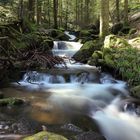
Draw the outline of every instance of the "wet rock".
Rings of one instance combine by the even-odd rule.
[[[90,132],[85,132],[81,134],[76,136],[72,139],[69,140],[106,140],[105,137],[100,134],[97,133],[92,131],[88,131]]]
[[[70,124],[66,124],[60,127],[65,130],[74,132],[79,133],[83,132],[83,130],[78,127],[74,125],[69,123]]]
[[[66,140],[68,139],[60,135],[53,133],[45,131],[41,131],[43,132],[40,132],[32,136],[30,136],[26,138],[22,139],[25,140]]]
[[[5,99],[0,99],[0,106],[6,106],[9,105],[7,106],[16,105],[20,105],[24,104],[24,101],[22,99],[14,98],[3,98]]]

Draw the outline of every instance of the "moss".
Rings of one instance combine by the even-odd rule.
[[[88,61],[88,64],[91,65],[99,65],[99,60],[101,60],[103,56],[103,53],[100,51],[94,51],[94,52],[91,57]]]
[[[5,99],[0,99],[0,106],[14,105],[20,105],[24,103],[25,102],[21,99],[15,98],[3,98]]]
[[[140,98],[140,85],[136,86],[132,88],[131,87],[131,92],[133,96]]]
[[[76,61],[82,62],[86,63],[88,60],[92,55],[95,50],[100,50],[100,49],[102,46],[102,42],[98,40],[94,41],[89,41],[84,44],[81,48],[73,57]]]
[[[49,132],[43,131],[41,132],[40,132],[32,136],[30,136],[26,138],[22,139],[25,140],[46,140],[44,139],[49,140],[68,140],[66,138],[60,135]]]
[[[104,43],[104,48],[109,48],[122,47],[126,47],[131,46],[125,39],[118,37],[114,35],[110,35],[106,37]]]
[[[103,57],[105,65],[113,68],[119,71],[121,75],[124,80],[128,80],[129,84],[132,85],[138,85],[136,84],[140,83],[140,68],[139,63],[140,65],[140,58],[139,60],[140,55],[140,51],[136,48],[131,46],[127,41],[123,39],[113,35],[108,35],[110,36],[107,36],[104,42],[103,55]]]
[[[81,30],[79,35],[81,36],[79,37],[86,37],[90,35],[91,35],[90,30]]]

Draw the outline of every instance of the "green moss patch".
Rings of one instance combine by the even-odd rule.
[[[10,105],[8,106],[17,105],[21,105],[25,102],[21,99],[15,98],[3,98],[5,99],[0,99],[0,106],[5,106]]]
[[[43,132],[40,132],[32,136],[30,136],[26,138],[22,139],[25,140],[68,140],[66,138],[60,135],[53,133],[45,131],[41,131]]]
[[[98,40],[94,40],[96,41],[87,41],[81,48],[73,57],[76,61],[82,62],[86,63],[88,60],[92,55],[95,50],[100,50],[102,46],[102,42]]]

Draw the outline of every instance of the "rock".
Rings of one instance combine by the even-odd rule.
[[[114,35],[109,35],[107,36],[106,37],[104,43],[104,47],[102,48],[115,48],[118,47],[116,48],[122,47],[120,48],[127,47],[131,46],[125,39],[118,37]]]
[[[102,43],[100,41],[96,40],[94,41],[89,41],[84,44],[81,48],[73,57],[76,61],[86,63],[91,56],[95,50],[99,50],[102,46]]]
[[[58,29],[40,29],[39,32],[41,32],[42,34],[42,32],[46,35],[50,36],[51,37],[55,40],[58,40],[69,41],[70,37],[64,33],[65,32]]]
[[[131,89],[132,95],[135,97],[140,98],[140,85],[136,86],[132,88]]]
[[[41,131],[43,132],[40,132],[32,136],[27,137],[22,140],[66,140],[68,139],[60,135],[53,133],[45,131]]]
[[[121,31],[123,27],[123,23],[118,23],[114,24],[111,28],[111,33],[116,35],[117,34]]]
[[[139,69],[136,65],[140,63],[139,55],[140,56],[139,50],[131,45],[124,39],[113,35],[110,35],[106,37],[104,43],[103,54],[104,64],[107,66],[111,68],[114,68],[114,70],[118,70],[121,75],[122,78],[128,81],[130,85],[137,85],[140,81],[138,77],[139,73]]]
[[[4,106],[11,105],[9,106],[14,105],[21,105],[25,102],[21,99],[15,98],[3,98],[5,99],[0,99],[0,106]]]
[[[94,66],[99,66],[102,58],[103,57],[103,53],[100,51],[94,51],[94,52],[88,61],[88,64],[93,66],[96,65]]]
[[[136,38],[129,40],[129,43],[134,47],[140,49],[140,37],[136,37]]]
[[[81,134],[76,136],[72,139],[69,140],[106,140],[105,137],[100,134],[97,133],[92,131],[88,131],[90,132],[85,132]]]

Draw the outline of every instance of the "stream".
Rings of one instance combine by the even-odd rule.
[[[16,97],[21,98],[28,102],[26,105],[19,107],[6,107],[1,108],[0,119],[0,139],[21,139],[21,135],[22,136],[34,133],[42,130],[42,126],[46,125],[48,130],[62,134],[63,134],[64,129],[61,129],[66,125],[73,125],[74,132],[77,132],[88,129],[88,130],[92,129],[91,124],[96,125],[103,136],[108,140],[140,140],[140,107],[137,102],[137,99],[133,99],[129,94],[129,90],[125,81],[117,80],[110,75],[102,72],[97,68],[95,66],[91,66],[75,62],[72,58],[73,54],[81,48],[82,44],[78,42],[73,42],[74,36],[70,36],[72,40],[68,42],[64,41],[54,41],[53,54],[59,56],[64,57],[67,66],[66,68],[60,65],[56,65],[56,68],[47,71],[46,73],[34,71],[31,71],[24,73],[23,78],[17,83],[11,83],[11,86],[2,90],[6,98],[7,97]],[[81,122],[83,120],[82,117],[87,117],[89,122]],[[77,123],[74,124],[75,120],[80,122]],[[80,124],[77,128],[75,125]],[[69,34],[68,32],[65,33]]]

